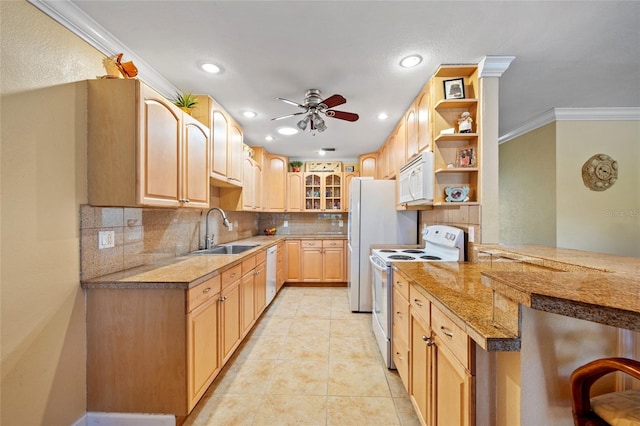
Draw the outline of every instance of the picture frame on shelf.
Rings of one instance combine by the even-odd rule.
[[[456,155],[456,159],[455,166],[461,168],[472,167],[476,167],[476,156],[475,147],[471,146],[468,146],[457,149]]]
[[[455,99],[465,99],[464,82],[464,78],[456,78],[456,79],[443,80],[444,92],[444,100]]]

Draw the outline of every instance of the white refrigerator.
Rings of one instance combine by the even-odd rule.
[[[353,178],[349,190],[348,239],[349,262],[348,269],[348,289],[350,310],[354,312],[372,312],[372,280],[369,261],[370,249],[371,244],[416,244],[418,231],[418,216],[416,211],[396,211],[396,182],[392,180],[375,180],[371,178]]]

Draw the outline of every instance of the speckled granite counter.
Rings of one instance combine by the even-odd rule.
[[[80,285],[84,288],[188,288],[196,285],[227,269],[259,251],[275,244],[282,240],[291,239],[347,239],[346,235],[336,234],[330,234],[312,235],[305,234],[301,235],[288,235],[258,236],[233,242],[233,244],[258,244],[258,246],[242,253],[233,255],[190,254],[119,272],[83,281]]]
[[[427,262],[400,262],[394,264],[394,268],[407,276],[430,301],[441,309],[477,343],[487,351],[511,351],[520,349],[520,338],[521,306],[637,331],[640,331],[640,259],[636,258],[532,245],[510,246],[480,245],[475,247],[471,263]]]

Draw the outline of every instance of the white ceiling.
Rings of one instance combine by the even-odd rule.
[[[500,80],[500,136],[555,107],[640,107],[640,1],[150,1],[71,1],[121,43],[124,51],[132,52],[179,89],[212,95],[244,127],[246,144],[264,146],[268,151],[305,159],[318,157],[314,152],[323,147],[335,147],[337,151],[324,157],[346,159],[379,149],[439,63],[477,63],[488,55],[512,55],[516,57]],[[348,101],[335,109],[359,113],[361,119],[354,123],[328,118],[326,132],[313,136],[309,132],[287,137],[276,134],[274,129],[285,124],[295,127],[298,117],[272,122],[271,118],[299,111],[296,107],[277,100],[279,96],[302,103],[306,89],[319,88],[326,97],[338,92]],[[403,56],[418,52],[425,60],[415,69],[403,69],[397,64]],[[221,75],[207,75],[197,67],[202,60],[214,61],[225,69]],[[241,113],[248,108],[258,113],[257,119],[246,119]],[[384,110],[390,118],[381,123],[376,116]],[[264,140],[267,134],[277,137],[272,143]]]

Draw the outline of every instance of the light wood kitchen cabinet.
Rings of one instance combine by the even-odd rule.
[[[249,156],[246,155],[242,163],[243,167],[243,185],[240,189],[236,187],[232,188],[225,187],[220,189],[220,207],[225,210],[234,211],[249,211],[254,212],[262,210],[262,165]]]
[[[119,412],[170,413],[181,416],[187,415],[218,373],[222,364],[218,353],[219,331],[218,314],[221,279],[220,275],[213,275],[187,290],[179,288],[86,288],[87,317],[87,408],[92,411]]]
[[[459,99],[445,99],[441,90],[432,90],[432,121],[434,164],[435,173],[434,180],[434,205],[453,205],[476,204],[480,201],[479,186],[479,172],[478,161],[480,144],[479,139],[479,103],[476,97],[478,93],[478,83],[477,66],[441,66],[430,80],[433,87],[443,87],[444,80],[456,78],[462,78],[464,82],[464,90],[465,98]],[[469,200],[465,202],[447,200],[445,191],[447,187],[469,187]],[[472,120],[471,131],[467,133],[460,133],[458,121],[463,112],[469,112]],[[454,129],[454,133],[441,133],[446,129]]]
[[[432,145],[431,109],[432,105],[431,100],[432,95],[431,92],[431,82],[429,81],[423,90],[418,96],[415,102],[415,109],[417,116],[417,128],[418,152],[428,149],[431,149]]]
[[[228,161],[228,180],[242,186],[243,183],[243,168],[242,164],[243,158],[243,131],[240,125],[231,119],[229,130]]]
[[[240,264],[222,272],[222,287],[220,300],[221,320],[221,352],[222,364],[226,363],[240,343],[242,335],[241,330],[241,290],[240,286],[242,273]]]
[[[322,265],[322,282],[342,282],[346,281],[346,264],[344,244],[344,240],[337,240],[322,240],[322,247],[323,254]]]
[[[284,212],[287,208],[287,181],[288,157],[272,154],[265,154],[265,166],[263,172],[265,176],[264,185],[265,201],[264,210],[272,212]]]
[[[263,251],[256,256],[257,260],[256,261],[257,264],[255,270],[255,289],[254,298],[255,302],[254,307],[256,320],[266,308],[266,293],[267,295],[266,286],[266,251]]]
[[[319,282],[323,281],[323,253],[322,240],[302,240],[301,245],[302,281],[311,282]]]
[[[343,190],[343,173],[304,173],[304,211],[341,211],[343,208],[342,200]]]
[[[303,173],[299,172],[289,172],[287,175],[287,211],[292,212],[300,212],[304,210],[304,201],[303,197],[304,191],[304,180]]]
[[[180,109],[138,80],[101,80],[88,81],[88,196],[90,205],[107,206],[196,207],[201,208],[208,206],[208,188],[203,192],[204,180],[200,175],[204,169],[208,169],[209,141],[209,129],[189,117]],[[195,197],[191,203],[190,196]]]
[[[286,273],[286,281],[300,281],[302,278],[301,249],[301,240],[286,240],[285,245],[286,265],[285,263]]]
[[[214,99],[207,95],[195,95],[199,102],[192,110],[192,116],[210,128],[212,136],[209,173],[211,178],[211,183],[216,186],[231,187],[239,187],[242,183],[242,131],[240,127],[231,117]]]
[[[406,153],[403,160],[399,162],[398,168],[402,166],[407,161],[419,152],[418,132],[418,128],[417,124],[418,120],[416,108],[416,103],[414,102],[405,115]]]
[[[410,372],[409,390],[410,397],[422,424],[431,425],[470,425],[474,424],[475,353],[475,347],[469,336],[439,309],[433,305],[412,285],[409,290],[411,321]]]
[[[189,411],[194,407],[219,372],[221,367],[218,351],[218,325],[220,286],[220,275],[189,290],[189,302],[192,298],[192,292],[205,300],[187,314],[187,335],[188,405]]]
[[[246,335],[253,325],[255,321],[255,260],[255,256],[251,256],[250,258],[242,262],[241,296],[242,311],[241,314],[241,324],[242,336]]]
[[[394,130],[382,147],[379,153],[377,172],[378,172],[377,179],[389,179],[390,161],[390,157],[392,149],[391,147],[395,144],[395,130]]]
[[[389,178],[394,178],[399,174],[399,170],[406,162],[407,156],[406,143],[407,139],[406,135],[407,129],[406,122],[403,118],[398,126],[394,141],[390,148],[391,155],[389,157]]]
[[[302,274],[300,280],[306,282],[342,282],[346,281],[346,263],[344,245],[344,240],[331,239],[333,240],[302,240],[301,243],[300,261]]]
[[[359,175],[362,177],[370,177],[375,178],[378,176],[377,169],[378,155],[377,151],[376,153],[372,153],[364,154],[359,156]]]
[[[409,392],[410,388],[409,367],[410,348],[409,344],[411,319],[409,311],[408,292],[409,285],[407,281],[398,274],[394,272],[393,277],[392,308],[393,306],[392,317],[392,356],[395,364],[406,390]]]

